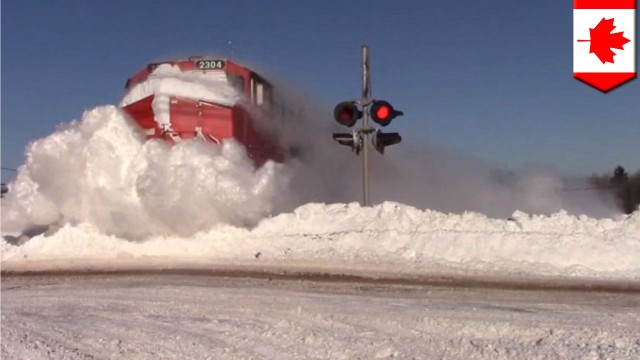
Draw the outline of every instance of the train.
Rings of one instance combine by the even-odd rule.
[[[274,87],[267,79],[249,68],[229,59],[210,58],[197,56],[184,59],[150,63],[126,80],[125,94],[120,104],[121,108],[132,118],[145,134],[147,140],[160,139],[174,143],[196,138],[208,142],[219,144],[226,139],[234,139],[244,145],[249,157],[258,168],[269,160],[280,162],[285,160],[284,152],[280,146],[273,122],[275,117]]]

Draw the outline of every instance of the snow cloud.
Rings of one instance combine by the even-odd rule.
[[[256,171],[242,146],[233,140],[225,141],[220,145],[191,140],[173,146],[161,141],[145,142],[142,134],[136,130],[123,111],[113,106],[97,107],[85,113],[81,120],[65,125],[49,136],[31,143],[27,150],[27,161],[19,170],[17,178],[10,186],[10,190],[2,205],[2,232],[22,231],[31,226],[87,222],[96,226],[105,233],[133,239],[170,234],[188,236],[221,223],[242,226],[252,225],[271,212],[276,196],[287,181],[282,165],[269,162]]]
[[[269,162],[257,170],[248,158],[242,145],[232,140],[216,145],[195,140],[173,145],[160,141],[144,142],[144,136],[122,110],[114,106],[99,107],[86,112],[80,120],[63,125],[54,133],[28,145],[27,158],[2,205],[2,232],[21,232],[40,226],[89,223],[106,234],[129,239],[144,239],[152,236],[171,235],[186,237],[222,224],[250,228],[265,217],[291,211],[301,205],[313,202],[328,203],[348,203],[361,198],[361,159],[332,140],[331,133],[346,131],[332,121],[330,108],[286,85],[276,84],[279,94],[273,123],[284,148],[293,156],[284,164]],[[410,134],[404,134],[406,141],[393,147],[383,157],[372,151],[372,167],[371,193],[373,202],[393,201],[426,209],[456,213],[475,211],[494,217],[507,218],[517,210],[537,214],[549,214],[563,210],[573,214],[606,217],[615,214],[613,208],[590,193],[572,194],[564,192],[567,183],[556,170],[540,166],[531,166],[518,171],[505,171],[473,157],[460,154],[429,142],[417,144]],[[211,85],[225,80],[214,77],[201,78],[189,73],[181,75],[173,68],[160,66],[158,75],[137,86],[122,100],[125,104],[158,91],[165,95],[175,93],[196,98],[227,99],[230,104],[238,101],[236,93],[223,86],[216,93]],[[268,127],[260,122],[259,129]]]

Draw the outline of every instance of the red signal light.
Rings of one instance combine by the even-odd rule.
[[[334,117],[336,121],[340,124],[348,127],[352,127],[356,123],[358,119],[362,117],[362,113],[354,102],[350,101],[340,102],[335,108],[334,111]]]
[[[373,121],[383,126],[389,125],[393,119],[397,116],[403,115],[403,113],[394,109],[388,102],[379,100],[373,102],[370,109],[370,113]]]
[[[380,119],[386,119],[389,117],[390,113],[390,111],[388,107],[386,106],[382,106],[378,108],[376,112],[376,117]]]
[[[342,122],[346,122],[351,120],[354,116],[352,109],[348,108],[344,108],[340,114],[340,118]]]

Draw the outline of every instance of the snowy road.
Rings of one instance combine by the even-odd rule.
[[[58,276],[3,276],[2,284],[2,359],[89,359],[93,358],[166,359],[206,358],[213,359],[306,359],[310,358],[353,359],[397,358],[413,359],[640,359],[640,296],[637,291],[615,292],[598,292],[555,290],[518,290],[341,281],[337,282],[274,278],[270,279],[238,278],[174,274],[76,275]]]

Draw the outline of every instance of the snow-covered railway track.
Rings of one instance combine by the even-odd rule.
[[[25,281],[64,279],[99,278],[103,279],[116,278],[142,277],[166,279],[176,277],[205,283],[211,280],[218,282],[222,279],[262,280],[303,281],[315,284],[336,284],[335,288],[343,288],[338,284],[354,284],[356,288],[365,288],[369,290],[381,287],[400,287],[420,289],[422,287],[451,287],[519,290],[602,292],[640,294],[640,281],[584,278],[534,277],[451,274],[407,274],[374,272],[368,271],[312,269],[297,269],[293,267],[255,267],[244,265],[240,266],[223,266],[207,268],[189,268],[107,269],[31,270],[26,271],[16,270],[4,270],[0,273],[3,279],[21,279]]]

